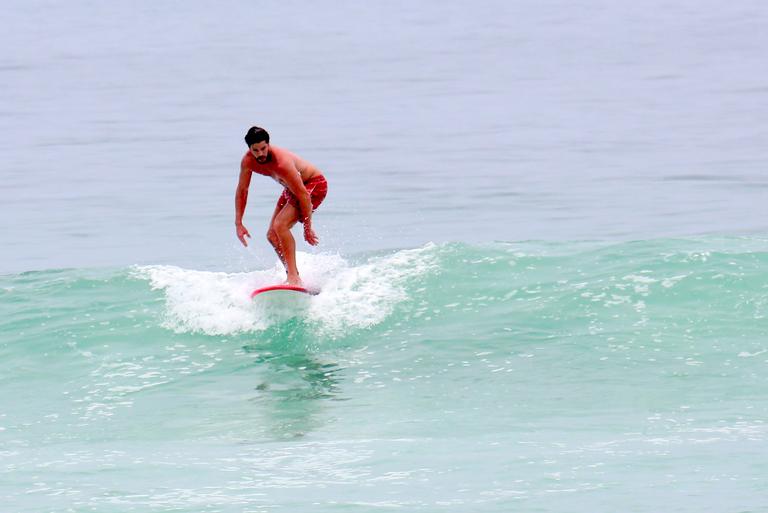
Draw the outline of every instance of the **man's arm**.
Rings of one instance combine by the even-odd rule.
[[[247,247],[246,236],[250,239],[250,234],[243,224],[242,220],[247,202],[248,192],[252,174],[251,170],[241,165],[241,169],[238,184],[235,195],[235,223],[237,236],[243,245]]]
[[[303,220],[304,228],[304,237],[307,242],[312,245],[317,245],[319,241],[311,225],[312,205],[310,196],[304,185],[299,172],[294,163],[291,161],[280,167],[279,170],[280,177],[284,184],[297,199],[300,205],[299,219]]]

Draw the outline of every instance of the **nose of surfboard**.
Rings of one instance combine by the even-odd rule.
[[[279,291],[295,292],[300,293],[312,295],[317,295],[319,292],[319,290],[308,289],[300,286],[289,285],[285,284],[279,285],[273,285],[260,288],[256,289],[251,294],[252,299],[258,295]]]

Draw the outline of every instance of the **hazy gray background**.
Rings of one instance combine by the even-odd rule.
[[[767,8],[761,1],[648,0],[639,2],[498,1],[410,2],[401,0],[378,2],[106,2],[4,2],[0,58],[0,273],[43,268],[162,263],[224,269],[275,260],[262,237],[280,187],[264,179],[253,181],[246,221],[256,243],[250,251],[240,249],[233,233],[233,196],[246,128],[255,123],[270,129],[274,140],[319,165],[330,178],[330,195],[315,219],[323,250],[350,254],[365,250],[416,246],[430,240],[479,242],[533,239],[633,239],[715,233],[763,233],[768,226],[766,137],[768,133]]]

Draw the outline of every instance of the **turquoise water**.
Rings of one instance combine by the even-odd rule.
[[[348,259],[333,254],[300,255],[308,277],[324,291],[301,302],[276,299],[250,303],[247,291],[273,278],[278,268],[242,273],[222,273],[161,266],[90,270],[66,269],[8,275],[0,280],[1,384],[5,401],[0,421],[2,500],[16,511],[183,511],[187,512],[334,511],[593,511],[597,503],[602,511],[760,511],[766,491],[767,346],[766,239],[742,237],[639,241],[620,243],[560,243],[432,244],[409,250],[361,254]]]
[[[168,2],[4,1],[0,83],[0,513],[316,513],[321,512],[768,513],[768,325],[768,144],[767,8],[764,1],[664,0],[570,2],[565,0],[258,2],[239,0]],[[281,187],[267,179],[253,179],[244,221],[253,237],[247,249],[235,239],[233,199],[246,130],[251,124],[267,127],[274,142],[315,163],[328,177],[330,192],[314,219],[320,247],[298,242],[300,272],[318,296],[248,299],[252,289],[285,279],[264,235]]]

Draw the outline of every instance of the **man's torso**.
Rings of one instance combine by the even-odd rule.
[[[279,176],[291,168],[290,164],[292,163],[298,171],[301,176],[302,182],[306,183],[311,179],[322,175],[321,171],[311,163],[303,159],[297,155],[287,150],[270,145],[269,157],[268,161],[262,164],[257,161],[249,151],[245,154],[242,160],[242,165],[253,172],[259,174],[271,177],[283,185],[285,185]]]

